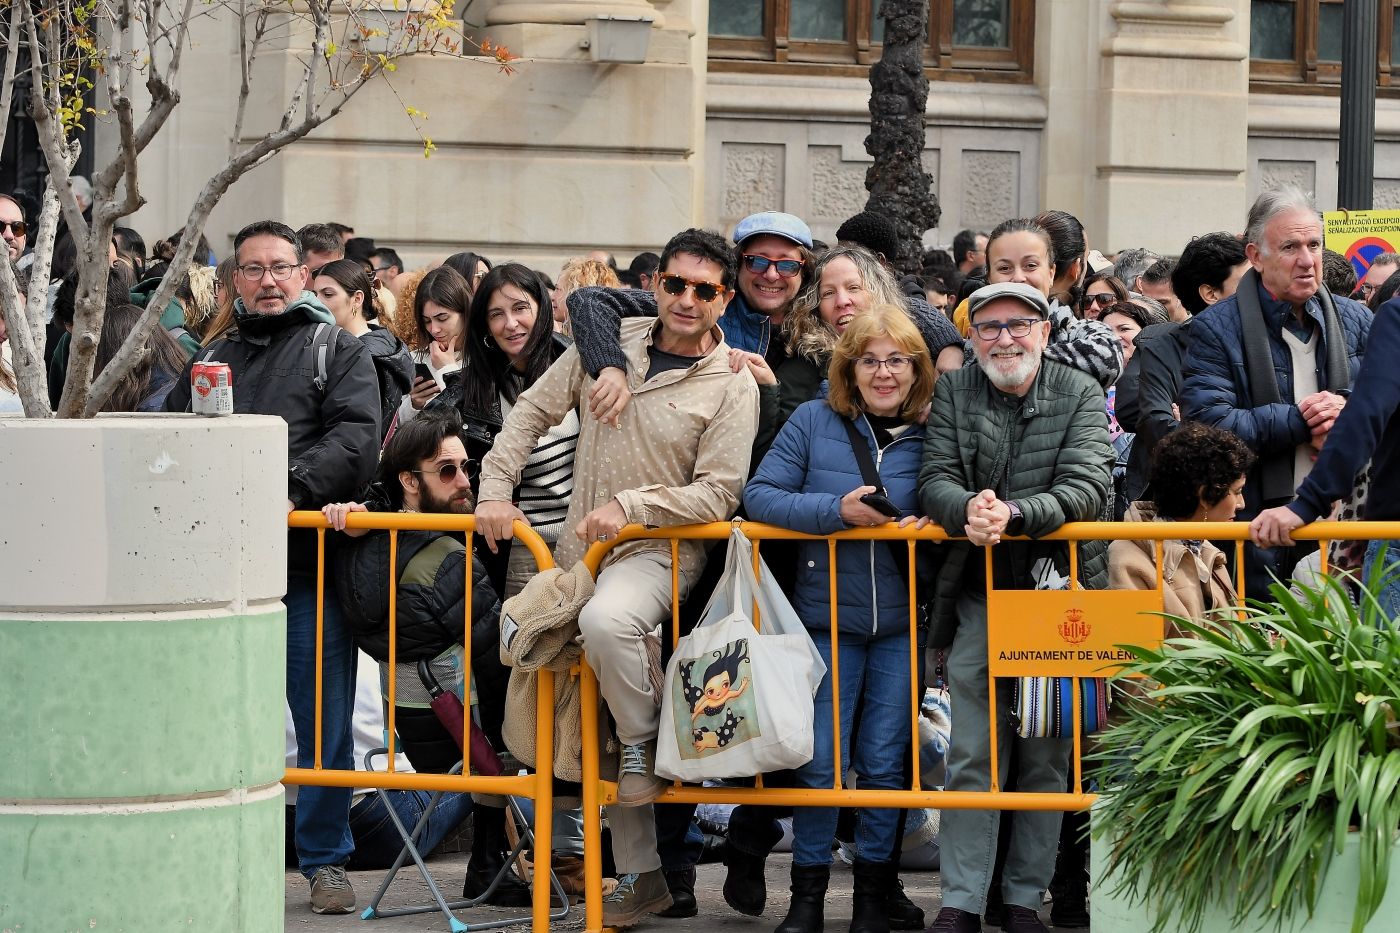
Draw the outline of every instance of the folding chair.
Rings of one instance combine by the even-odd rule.
[[[434,791],[426,808],[411,831],[406,828],[396,811],[386,798],[382,801],[389,816],[404,842],[404,846],[360,917],[366,919],[412,915],[439,910],[447,917],[451,933],[470,933],[532,922],[532,914],[470,924],[459,919],[453,911],[477,906],[491,896],[503,876],[517,860],[528,844],[533,846],[533,831],[514,799],[508,797],[508,811],[520,829],[518,840],[499,871],[485,892],[475,898],[447,901],[424,863],[416,844],[445,791]],[[380,903],[397,874],[409,858],[413,860],[434,899],[434,904],[394,908],[380,908]],[[558,878],[551,871],[551,888],[562,907],[548,915],[551,921],[565,920],[572,910]],[[388,757],[386,747],[369,750],[365,758],[365,770],[372,770],[371,761],[377,757]],[[462,766],[459,761],[448,774],[459,774]],[[387,794],[381,788],[374,793]]]
[[[424,864],[416,844],[445,791],[436,790],[411,833],[385,796],[384,807],[403,841],[403,847],[360,918],[366,920],[383,916],[401,916],[440,911],[446,916],[452,933],[470,933],[533,922],[533,913],[481,923],[463,923],[452,911],[481,904],[495,892],[498,884],[528,845],[532,847],[535,834],[515,800],[507,796],[507,813],[520,830],[517,841],[485,891],[473,898],[463,898],[450,901],[444,897]],[[472,746],[472,761],[482,761],[482,751],[489,751],[494,766],[499,766],[495,753],[454,694],[441,688],[426,661],[419,661],[419,678],[433,698],[433,711],[461,749],[464,737]],[[379,903],[408,858],[412,858],[433,896],[434,904],[381,909]],[[562,920],[568,916],[568,898],[552,869],[549,879],[554,897],[559,898],[560,910],[549,915],[549,920]],[[364,757],[364,770],[374,770],[370,762],[375,758],[388,758],[389,748],[372,748]],[[462,762],[458,761],[449,772],[449,776],[462,774]],[[383,789],[374,793],[385,794]]]

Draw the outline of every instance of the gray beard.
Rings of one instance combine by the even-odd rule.
[[[1038,351],[1024,353],[1013,370],[1007,371],[994,364],[990,358],[979,355],[977,359],[979,366],[992,384],[1002,391],[1010,392],[1018,388],[1034,375],[1040,366],[1041,355]]]

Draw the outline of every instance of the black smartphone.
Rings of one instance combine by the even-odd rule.
[[[901,514],[900,510],[894,505],[884,493],[877,492],[867,494],[861,497],[861,501],[883,515],[893,519],[899,518]]]
[[[420,362],[415,364],[415,383],[420,380],[424,380],[433,381],[433,377],[429,367],[426,363]]]

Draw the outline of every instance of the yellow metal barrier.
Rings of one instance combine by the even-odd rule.
[[[988,640],[991,747],[990,791],[923,791],[920,785],[918,736],[919,694],[917,647],[910,655],[912,771],[911,788],[898,790],[844,788],[842,782],[836,579],[831,573],[831,682],[834,728],[835,781],[833,788],[764,788],[760,777],[755,787],[696,787],[674,783],[657,797],[657,803],[715,803],[793,806],[1028,810],[1087,810],[1096,796],[1083,791],[1081,753],[1080,667],[1071,671],[1036,671],[1072,677],[1074,791],[1065,793],[1006,792],[997,783],[994,641]],[[826,541],[830,551],[829,567],[836,568],[835,547],[841,541],[907,541],[909,566],[910,644],[917,646],[915,542],[942,542],[954,539],[936,525],[917,530],[890,525],[850,530],[824,538],[758,523],[739,521],[656,529],[628,525],[610,540],[593,544],[583,562],[596,577],[606,556],[617,546],[637,540],[666,540],[670,544],[672,573],[672,646],[679,638],[678,548],[681,540],[725,540],[736,525],[754,544],[755,562],[763,540]],[[599,779],[598,680],[585,661],[580,663],[582,705],[584,842],[586,930],[602,930],[600,807],[616,801],[617,784]],[[1070,542],[1070,577],[1077,580],[1078,544],[1084,541],[1138,540],[1156,541],[1157,609],[1161,609],[1163,541],[1172,540],[1235,541],[1238,595],[1244,599],[1244,543],[1249,539],[1247,522],[1106,522],[1102,523],[1071,523],[1040,539]],[[1400,539],[1400,522],[1318,522],[1293,532],[1294,540],[1322,542],[1322,573],[1327,573],[1326,550],[1330,540]],[[986,550],[990,597],[992,550]],[[1093,677],[1118,669],[1114,663]],[[1127,591],[1095,591],[1122,595]],[[1009,536],[1003,540],[1030,540]]]
[[[470,743],[466,734],[461,737],[463,763],[460,775],[404,773],[394,771],[396,735],[395,731],[397,612],[397,548],[399,531],[463,532],[466,536],[463,649],[463,683],[471,684],[471,635],[473,576],[472,545],[473,515],[357,512],[347,516],[346,524],[349,528],[389,531],[389,650],[388,669],[387,772],[326,769],[322,765],[322,665],[326,536],[329,526],[321,512],[299,511],[288,514],[288,527],[314,529],[317,533],[317,660],[315,678],[315,748],[313,769],[288,768],[282,781],[289,784],[346,787],[368,787],[403,790],[467,792],[525,797],[534,801],[534,838],[547,841],[536,847],[532,895],[532,929],[549,929],[550,899],[552,818],[553,810],[554,688],[552,671],[540,669],[536,701],[538,727],[535,774],[487,776],[470,774]],[[515,523],[515,544],[527,547],[540,571],[555,566],[547,544],[526,524]],[[464,718],[464,734],[470,717],[470,708]]]

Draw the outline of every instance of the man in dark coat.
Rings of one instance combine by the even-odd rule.
[[[1287,504],[1308,473],[1348,395],[1365,351],[1372,315],[1362,304],[1329,293],[1321,284],[1323,231],[1320,216],[1306,192],[1287,187],[1262,193],[1249,211],[1244,247],[1251,269],[1244,274],[1234,295],[1210,307],[1192,321],[1180,406],[1184,417],[1232,431],[1255,451],[1259,457],[1245,484],[1246,507],[1239,517],[1250,520],[1264,508]],[[1251,544],[1246,547],[1246,595],[1265,596],[1271,578],[1288,579],[1304,548],[1259,548]]]
[[[281,416],[287,423],[289,460],[287,510],[315,508],[356,497],[373,476],[379,444],[379,389],[372,358],[358,339],[336,327],[330,314],[306,289],[309,277],[300,244],[290,227],[275,221],[259,221],[244,228],[235,239],[236,328],[195,357],[220,361],[231,366],[235,413]],[[310,767],[316,746],[315,721],[317,577],[315,533],[303,529],[288,536],[287,623],[287,699],[296,729],[300,767]],[[354,893],[343,869],[354,847],[348,821],[352,788],[307,787],[299,793],[295,835],[301,870],[311,883],[311,907],[316,913],[347,913],[354,907]],[[330,769],[353,769],[352,718],[356,653],[333,589],[324,591],[324,628],[322,662],[322,762]],[[189,367],[167,396],[167,411],[188,411],[191,397]],[[322,325],[324,368],[323,375],[314,356],[316,334]]]

